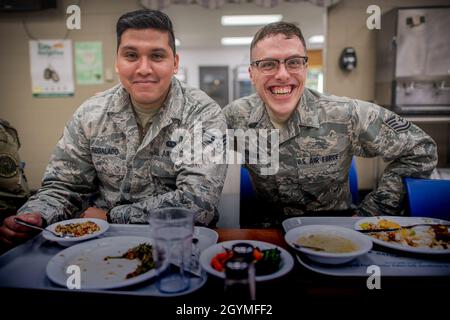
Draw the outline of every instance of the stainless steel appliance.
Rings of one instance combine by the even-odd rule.
[[[222,107],[226,106],[229,102],[229,94],[228,71],[228,66],[199,66],[200,82],[200,89],[206,93]]]
[[[400,114],[446,115],[450,114],[450,7],[430,7],[426,8],[398,8],[390,11],[382,16],[381,23],[381,29],[377,31],[377,37],[376,96],[376,102]]]

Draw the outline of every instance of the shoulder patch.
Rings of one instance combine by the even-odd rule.
[[[388,118],[384,120],[385,124],[398,133],[406,131],[410,128],[411,124],[410,122],[402,118],[397,115],[392,115],[388,117]]]
[[[0,155],[0,177],[3,178],[10,178],[14,177],[17,173],[17,170],[18,166],[15,159],[11,156],[7,154],[4,154]]]

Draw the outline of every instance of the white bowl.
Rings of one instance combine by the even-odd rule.
[[[308,225],[302,226],[290,230],[286,233],[285,238],[286,242],[294,249],[305,254],[313,261],[325,264],[341,264],[346,263],[356,258],[369,252],[372,247],[372,241],[364,235],[354,230],[342,227],[330,225]],[[303,248],[299,248],[294,245],[301,236],[319,235],[317,234],[333,235],[345,238],[353,242],[358,248],[356,251],[341,253],[334,253],[322,251],[316,251],[312,249]]]
[[[217,232],[209,228],[203,227],[195,227],[193,237],[198,239],[198,243],[197,246],[201,253],[202,252],[209,247],[217,243],[219,236]]]
[[[107,231],[109,227],[109,223],[104,220],[93,218],[76,218],[78,219],[73,219],[60,221],[46,227],[46,229],[55,232],[56,227],[59,225],[66,225],[72,223],[83,223],[89,221],[91,221],[95,223],[99,226],[100,230],[95,232],[91,234],[86,234],[82,236],[78,237],[66,238],[61,238],[54,235],[48,232],[43,232],[42,235],[46,240],[54,241],[63,246],[71,246],[79,243],[99,236]]]

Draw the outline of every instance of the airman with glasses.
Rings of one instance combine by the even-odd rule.
[[[249,74],[257,93],[239,99],[224,108],[229,128],[247,130],[279,130],[279,169],[274,175],[265,175],[261,169],[268,164],[254,163],[245,159],[258,200],[247,209],[241,209],[241,227],[277,225],[288,217],[307,215],[399,215],[404,214],[403,202],[405,191],[402,181],[404,176],[427,177],[437,164],[436,143],[418,127],[386,109],[368,102],[325,94],[305,87],[308,68],[308,60],[305,41],[301,31],[294,23],[278,22],[264,26],[256,33],[251,44]],[[366,157],[380,156],[389,164],[381,177],[377,188],[370,193],[358,204],[353,204],[349,188],[348,175],[353,156]],[[244,151],[249,154],[250,143]]]

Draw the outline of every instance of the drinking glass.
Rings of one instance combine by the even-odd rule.
[[[157,286],[160,291],[164,293],[174,293],[183,291],[188,289],[190,285],[190,278],[184,270],[189,268],[192,249],[192,239],[194,226],[193,221],[194,214],[191,210],[183,208],[165,208],[150,211],[149,222],[151,230],[151,237],[153,241],[153,253],[157,268],[159,271],[157,279]]]

